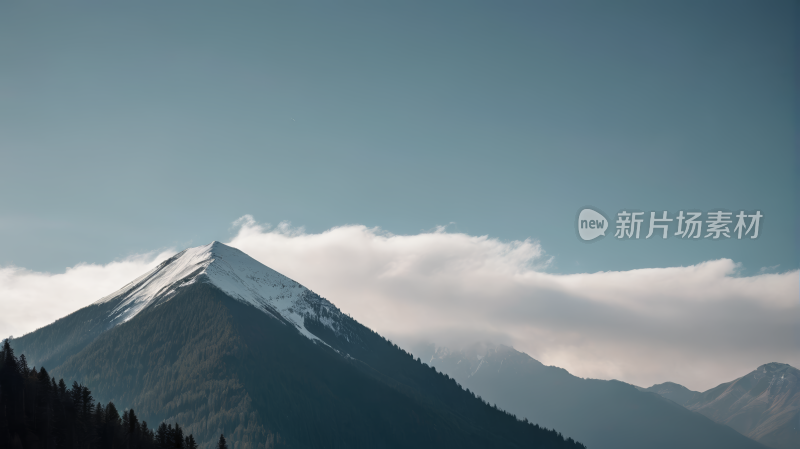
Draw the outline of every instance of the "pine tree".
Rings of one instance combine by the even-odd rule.
[[[99,447],[106,447],[105,441],[107,440],[107,436],[105,430],[105,409],[101,403],[97,403],[94,410],[94,414],[93,423],[97,434]]]
[[[37,395],[35,401],[34,424],[34,430],[42,439],[42,447],[47,448],[51,446],[50,436],[52,433],[52,413],[53,393],[51,385],[50,377],[44,367],[41,367],[39,371],[36,375]]]
[[[93,413],[94,405],[94,399],[92,395],[90,390],[85,386],[81,386],[81,414],[82,418],[88,420]]]
[[[19,362],[19,371],[22,375],[24,379],[25,378],[28,377],[29,373],[29,369],[28,365],[27,360],[24,354],[21,354],[18,360]]]
[[[125,449],[131,449],[131,435],[129,432],[130,425],[130,421],[129,417],[130,413],[128,410],[124,410],[122,417],[122,424],[123,438],[125,442]]]
[[[228,449],[226,441],[224,437],[224,434],[221,434],[218,442],[217,449]]]
[[[112,429],[120,426],[120,417],[118,412],[113,402],[109,402],[105,408],[106,412],[105,417],[106,424]]]
[[[173,432],[172,439],[172,449],[184,449],[184,438],[183,431],[176,422]]]
[[[173,447],[174,442],[175,430],[172,425],[173,424],[168,424],[167,427],[166,441],[164,446],[161,447],[164,449],[172,449]]]
[[[159,426],[156,432],[156,441],[159,447],[165,449],[167,448],[168,442],[169,430],[166,423],[162,422]]]
[[[3,344],[0,360],[0,373],[5,381],[9,381],[13,378],[12,374],[18,372],[18,363],[13,351],[6,339]]]
[[[128,448],[135,448],[139,446],[139,424],[138,419],[133,409],[131,409],[128,414],[128,426],[123,430],[127,433]]]
[[[142,440],[147,441],[149,447],[153,447],[155,443],[155,436],[152,431],[148,427],[147,421],[142,421],[139,428],[140,435]]]
[[[89,388],[74,382],[69,389],[63,379],[58,382],[48,374],[45,368],[27,368],[27,361],[23,355],[18,358],[14,356],[13,350],[6,340],[0,347],[0,449],[158,449],[198,449],[193,435],[185,435],[179,424],[159,427],[160,436],[164,442],[163,446],[157,443],[155,435],[142,420],[141,425],[133,409],[124,411],[122,419],[113,403],[109,402],[107,406],[95,402]]]
[[[187,438],[186,436],[185,445],[185,449],[198,449],[198,446],[192,434],[190,434]]]

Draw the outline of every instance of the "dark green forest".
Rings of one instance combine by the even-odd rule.
[[[24,353],[17,358],[8,341],[4,340],[0,356],[0,448],[21,449],[114,449],[197,449],[198,446],[192,434],[185,435],[180,425],[162,423],[155,431],[149,428],[146,421],[140,421],[133,409],[123,411],[121,417],[113,401],[105,405],[95,401],[90,390],[74,381],[69,389],[63,379],[57,381],[43,368],[29,368]]]

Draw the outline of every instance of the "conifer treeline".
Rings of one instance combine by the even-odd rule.
[[[198,449],[193,435],[186,435],[177,423],[173,426],[162,422],[156,431],[151,430],[145,421],[140,421],[133,410],[124,410],[121,417],[112,401],[105,405],[95,401],[89,389],[75,381],[69,389],[63,379],[57,381],[43,368],[29,368],[24,353],[16,358],[8,340],[4,340],[0,354],[0,448],[21,449]]]

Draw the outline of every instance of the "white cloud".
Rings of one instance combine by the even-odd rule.
[[[800,366],[800,305],[798,298],[799,273],[765,274],[749,277],[735,277],[739,266],[729,259],[708,261],[694,266],[568,275],[546,273],[549,259],[536,241],[503,242],[496,239],[437,231],[404,236],[358,225],[337,227],[318,234],[309,234],[283,223],[274,229],[259,225],[247,215],[236,223],[240,228],[230,244],[319,293],[369,327],[409,347],[421,338],[443,345],[456,345],[482,339],[508,343],[547,364],[560,366],[581,377],[614,378],[645,386],[669,380],[702,390],[745,374],[764,362],[779,361]]]
[[[4,338],[10,335],[19,336],[46,325],[83,307],[120,288],[175,253],[175,251],[163,251],[134,256],[104,265],[92,264],[81,264],[66,269],[64,273],[53,274],[31,271],[16,267],[0,267],[0,336]]]
[[[745,374],[764,362],[779,361],[800,367],[800,328],[799,271],[736,278],[737,264],[727,259],[709,261],[696,266],[566,275],[547,273],[550,260],[536,240],[505,242],[487,237],[445,232],[443,228],[414,235],[393,235],[376,228],[354,225],[334,228],[316,235],[284,223],[274,228],[259,225],[247,215],[236,222],[237,234],[229,243],[276,270],[306,285],[364,324],[408,348],[422,339],[451,346],[483,339],[509,344],[547,364],[558,365],[581,377],[614,378],[645,386],[669,380],[702,390]],[[37,273],[14,267],[0,268],[0,335],[21,335],[58,319],[120,288],[175,252],[166,251],[137,256],[105,265],[81,264],[59,274]]]

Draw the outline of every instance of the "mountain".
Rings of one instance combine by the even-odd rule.
[[[485,343],[473,345],[463,350],[436,349],[425,356],[430,364],[456,379],[465,387],[503,409],[544,426],[554,428],[594,449],[650,449],[765,448],[762,445],[725,426],[653,393],[640,391],[635,387],[623,382],[579,378],[560,368],[544,365],[525,354],[506,346]]]
[[[800,370],[786,364],[770,363],[761,366],[747,375],[704,392],[696,392],[674,383],[666,383],[653,386],[644,390],[656,393],[681,405],[690,410],[696,411],[720,423],[728,425],[743,434],[768,446],[779,449],[793,449],[800,448]]]
[[[697,397],[701,393],[689,389],[681,385],[671,382],[665,382],[665,383],[654,385],[649,388],[640,388],[638,390],[652,392],[658,394],[663,397],[679,404],[684,405],[692,401],[693,398]]]
[[[45,365],[54,376],[74,379],[90,388],[98,401],[113,401],[119,408],[131,408],[150,423],[180,422],[186,433],[193,433],[202,448],[212,448],[222,432],[233,449],[284,447],[299,448],[449,448],[582,448],[581,444],[492,407],[461,388],[452,378],[440,373],[341,312],[333,304],[294,281],[266,267],[240,251],[217,242],[181,252],[114,293],[54,323],[10,342],[17,354],[25,353],[30,364]]]

